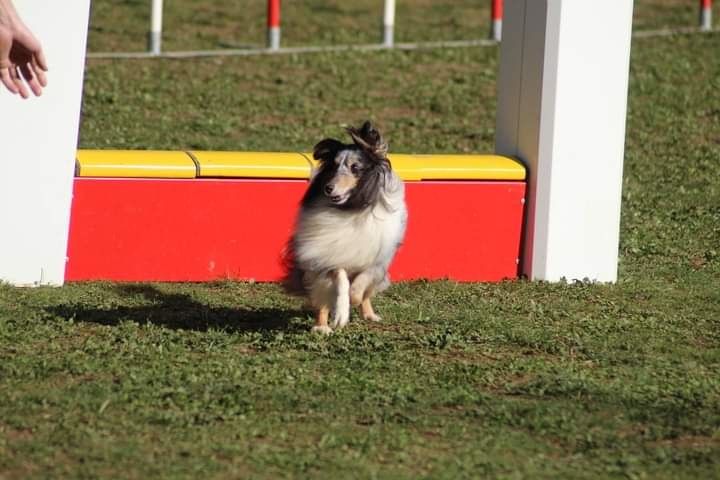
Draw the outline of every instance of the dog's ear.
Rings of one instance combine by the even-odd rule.
[[[379,131],[373,127],[370,121],[365,121],[360,129],[349,127],[347,129],[355,144],[367,153],[379,160],[387,160],[388,145],[383,139]]]
[[[317,160],[329,162],[333,160],[339,151],[346,147],[344,144],[338,140],[327,138],[315,145],[313,152],[313,157]]]

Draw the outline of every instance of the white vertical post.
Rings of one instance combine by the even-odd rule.
[[[18,12],[43,45],[49,66],[48,83],[41,97],[23,100],[2,89],[0,93],[0,127],[2,147],[0,151],[0,163],[2,170],[0,182],[0,280],[18,285],[63,284],[65,269],[70,211],[78,133],[90,0],[74,0],[70,2],[59,2],[55,0],[14,0]]]
[[[383,25],[383,45],[387,47],[392,47],[394,44],[394,34],[395,12],[395,0],[385,0],[384,6]]]
[[[563,279],[614,282],[617,278],[617,269],[622,175],[626,118],[633,0],[600,1],[594,0],[506,0],[498,82],[498,104],[496,130],[497,153],[519,157],[529,167],[529,179],[522,270],[532,279],[555,281]]]
[[[162,48],[162,33],[163,11],[163,0],[152,0],[151,13],[151,27],[148,33],[148,51],[154,55],[160,55]]]
[[[712,0],[700,0],[700,26],[701,30],[706,31],[712,30]]]

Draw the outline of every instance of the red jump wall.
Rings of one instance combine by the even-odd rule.
[[[223,279],[253,279],[257,281],[276,281],[282,278],[281,254],[291,232],[298,205],[307,185],[305,180],[213,179],[135,179],[82,177],[75,179],[66,273],[66,281],[97,280],[128,281],[209,281]],[[517,276],[525,190],[525,182],[501,181],[408,181],[405,185],[409,216],[406,238],[391,268],[391,277],[396,280],[451,278],[460,281],[496,281]]]

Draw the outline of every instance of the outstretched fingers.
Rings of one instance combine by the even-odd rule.
[[[23,64],[19,69],[21,73],[23,78],[35,96],[39,96],[42,95],[42,83],[32,68],[30,64]]]
[[[29,98],[29,92],[27,87],[23,81],[18,70],[17,66],[13,64],[8,69],[11,79],[14,83],[17,88],[18,92],[23,99]]]

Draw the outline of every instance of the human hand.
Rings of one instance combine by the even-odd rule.
[[[46,71],[48,70],[45,58],[40,43],[21,20],[8,0],[0,0],[0,81],[12,94],[20,94],[22,98],[29,98],[28,87],[37,96],[42,95],[42,90],[47,84]]]

